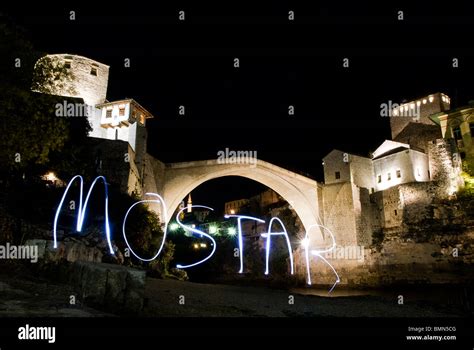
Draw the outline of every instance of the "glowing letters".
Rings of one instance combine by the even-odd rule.
[[[330,293],[340,281],[339,275],[333,266],[321,255],[331,251],[336,248],[335,238],[332,232],[323,225],[315,224],[310,226],[305,233],[305,237],[301,243],[304,249],[306,266],[307,280],[307,284],[311,285],[310,261],[309,254],[318,257],[331,268],[336,276],[336,281],[328,292]],[[98,180],[103,181],[105,192],[105,231],[110,254],[115,254],[112,246],[108,212],[108,189],[105,177],[101,176],[96,177],[90,187],[83,206],[83,179],[81,175],[76,175],[71,179],[66,188],[55,213],[53,231],[54,248],[57,248],[57,224],[60,213],[66,197],[73,183],[79,179],[80,186],[79,205],[76,226],[76,231],[81,233],[85,217],[85,213],[93,188]],[[268,231],[260,235],[266,239],[266,264],[265,275],[269,275],[269,259],[271,247],[271,240],[272,236],[285,235],[290,261],[291,274],[294,274],[294,266],[292,249],[288,234],[282,221],[278,217],[274,217],[269,221]],[[147,262],[155,260],[162,252],[166,238],[168,223],[164,222],[164,234],[160,247],[157,252],[153,257],[148,259],[138,256],[130,245],[127,239],[125,226],[130,211],[137,205],[141,203],[161,203],[162,207],[162,217],[167,218],[167,207],[163,198],[159,195],[155,193],[146,193],[146,196],[156,197],[156,199],[141,200],[131,205],[124,217],[122,228],[123,236],[126,244],[132,254],[138,259]],[[182,223],[180,219],[181,213],[189,208],[181,208],[176,215],[176,221],[178,225],[184,229],[207,238],[211,241],[212,250],[207,257],[195,263],[186,265],[177,264],[177,268],[183,269],[193,267],[203,263],[211,258],[214,254],[217,247],[216,242],[212,236],[200,230]],[[317,227],[326,230],[330,234],[332,242],[330,248],[310,250],[309,230]],[[243,273],[243,236],[241,220],[253,220],[261,223],[265,223],[263,219],[242,215],[225,215],[226,219],[234,217],[237,218],[238,238],[240,265],[239,273]],[[284,232],[272,232],[273,222],[278,220]],[[199,205],[193,205],[192,208],[204,208],[214,211],[210,207]]]
[[[237,215],[225,215],[224,218],[236,217],[238,222],[238,236],[239,250],[240,264],[240,268],[239,273],[243,273],[243,238],[241,224],[241,220],[244,219],[254,220],[261,223],[265,223],[265,221],[254,217],[249,216]]]
[[[284,235],[286,239],[287,246],[290,258],[290,262],[291,274],[294,275],[293,258],[292,251],[290,241],[285,227],[283,223],[279,218],[275,217],[273,217],[270,221],[268,229],[268,233],[261,235],[266,238],[266,266],[265,275],[269,275],[269,258],[271,242],[271,236],[276,235]],[[272,225],[274,220],[277,220],[280,224],[283,229],[283,232],[272,232]]]
[[[183,208],[177,213],[176,218],[176,220],[179,226],[181,226],[183,229],[188,230],[196,234],[202,235],[208,238],[212,241],[212,248],[213,246],[211,253],[205,258],[195,263],[187,265],[182,265],[178,264],[177,267],[183,269],[192,267],[200,264],[210,259],[215,252],[216,248],[216,242],[213,238],[213,237],[207,234],[202,231],[192,227],[183,224],[179,218],[180,215],[183,211],[189,209],[187,208]],[[209,207],[198,205],[192,205],[191,208],[204,208],[213,211],[213,209]]]
[[[85,211],[87,207],[88,202],[94,186],[99,179],[104,183],[105,193],[105,226],[106,236],[109,248],[110,254],[115,254],[111,242],[111,237],[108,214],[108,190],[107,183],[105,177],[101,176],[96,177],[88,191],[84,205],[84,207],[82,203],[83,195],[83,178],[79,175],[75,175],[70,181],[66,188],[56,212],[54,220],[53,232],[54,248],[57,248],[57,223],[62,206],[64,202],[66,196],[73,182],[78,178],[80,182],[80,193],[79,200],[78,217],[76,227],[76,232],[81,232],[85,216]]]
[[[132,208],[141,203],[161,203],[163,210],[163,217],[167,217],[167,212],[165,203],[162,197],[155,193],[147,193],[144,195],[157,197],[159,199],[151,200],[142,200],[135,203],[129,208],[124,218],[122,227],[123,235],[125,241],[127,246],[132,254],[137,258],[142,261],[149,262],[155,260],[160,254],[163,248],[166,239],[167,227],[167,222],[165,222],[163,232],[163,238],[159,249],[156,254],[152,258],[146,259],[147,258],[142,258],[136,254],[130,245],[127,239],[126,235],[126,231],[125,227],[127,218]]]
[[[305,237],[302,242],[302,244],[305,249],[305,255],[307,275],[307,285],[311,285],[310,265],[309,256],[309,244],[310,242],[308,232],[310,230],[314,227],[319,227],[323,229],[328,231],[330,235],[332,240],[332,244],[329,248],[320,250],[311,250],[311,254],[315,256],[320,257],[332,270],[336,276],[336,280],[329,292],[330,294],[340,280],[339,276],[337,272],[334,268],[321,254],[329,252],[336,248],[335,238],[331,230],[322,225],[316,224],[310,226],[308,231],[305,232]]]

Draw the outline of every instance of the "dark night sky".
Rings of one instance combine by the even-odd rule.
[[[334,148],[365,155],[390,136],[388,119],[380,117],[380,104],[389,100],[400,102],[438,91],[447,93],[455,106],[465,104],[474,97],[472,83],[474,60],[472,44],[474,19],[469,8],[448,3],[423,2],[416,7],[400,5],[384,8],[358,1],[346,7],[339,2],[321,7],[307,7],[288,5],[262,7],[238,5],[232,7],[210,6],[165,5],[160,2],[146,5],[118,6],[101,9],[96,6],[84,7],[71,3],[69,8],[30,7],[5,11],[25,28],[36,49],[46,52],[80,54],[110,65],[108,99],[134,98],[156,116],[149,124],[149,152],[165,162],[213,158],[223,148],[257,150],[258,157],[290,169],[297,169],[322,181],[321,158]],[[248,196],[236,180],[223,180],[203,187],[195,196],[204,200],[203,191],[225,192],[221,200]],[[287,12],[290,8],[296,12],[296,22],[287,22]],[[178,22],[177,13],[183,8],[186,12],[186,22]],[[460,69],[451,68],[451,57],[460,58]],[[396,21],[397,10],[405,10],[405,22]],[[295,106],[296,116],[288,116],[286,107],[291,104]],[[350,69],[342,69],[343,57],[350,57]],[[181,104],[186,106],[186,116],[178,116],[177,109]],[[69,10],[76,10],[76,21],[68,21]],[[233,69],[233,57],[240,58],[241,68]],[[131,58],[131,69],[123,66],[124,58]],[[222,191],[224,185],[233,185],[234,189]]]

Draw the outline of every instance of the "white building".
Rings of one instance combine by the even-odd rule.
[[[97,154],[90,156],[95,158],[98,173],[106,175],[108,180],[119,184],[122,190],[130,194],[141,194],[144,186],[147,160],[152,159],[146,154],[147,139],[146,120],[154,116],[133,99],[127,99],[112,101],[106,101],[109,72],[109,66],[82,56],[67,54],[55,54],[42,57],[37,63],[34,69],[41,69],[41,60],[48,60],[47,64],[60,65],[69,71],[68,76],[58,80],[49,93],[60,96],[71,97],[82,99],[84,103],[76,102],[73,111],[86,111],[81,113],[75,112],[73,116],[68,113],[66,117],[87,117],[92,129],[88,136],[94,139],[94,149]],[[121,141],[123,142],[101,142],[101,140]],[[70,102],[65,100],[65,104]]]
[[[411,148],[410,145],[393,141],[387,140],[373,152],[372,157],[373,170],[375,177],[375,191],[380,191],[400,184],[414,182],[421,182],[430,181],[429,165],[428,156],[422,152]]]
[[[145,127],[147,119],[153,118],[153,115],[133,99],[128,99],[113,101],[106,101],[109,71],[109,66],[82,56],[67,54],[55,54],[45,56],[39,60],[47,58],[54,64],[61,64],[69,70],[71,78],[59,81],[54,93],[55,95],[82,98],[89,112],[87,116],[92,128],[89,136],[102,139],[113,140],[120,140],[128,142],[134,152],[144,152],[146,148],[146,131]]]
[[[94,137],[112,140],[118,140],[127,141],[135,152],[140,148],[141,137],[145,137],[146,120],[154,116],[133,99],[126,99],[117,101],[101,103],[96,106],[98,112],[89,120],[93,129],[89,136]]]

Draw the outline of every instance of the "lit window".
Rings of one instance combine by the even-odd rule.
[[[106,109],[106,118],[111,118],[112,116],[112,109],[108,109],[107,111]]]
[[[433,102],[434,98],[435,97],[431,96],[430,95],[429,100],[430,103]]]
[[[417,101],[416,103],[418,107],[421,105],[421,101]]]
[[[397,178],[401,178],[401,170],[397,170],[396,173]]]
[[[145,125],[145,116],[142,114],[140,114],[140,123],[143,125]]]
[[[125,107],[121,107],[123,108],[119,108],[119,116],[125,116]]]
[[[94,76],[97,76],[97,68],[95,67],[91,67],[91,69],[90,74]]]
[[[382,177],[383,176],[379,175],[377,177],[377,182],[380,183],[382,182]]]
[[[427,100],[425,99],[423,99],[422,103],[425,104],[427,103]]]
[[[393,115],[397,116],[398,114],[398,110],[394,109],[393,111]]]
[[[390,171],[387,175],[387,180],[390,181],[391,181],[391,175]]]
[[[336,181],[338,179],[340,179],[340,172],[338,171],[336,172],[335,173],[335,177]]]

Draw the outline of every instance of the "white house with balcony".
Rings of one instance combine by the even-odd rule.
[[[93,129],[89,136],[94,137],[112,140],[118,140],[127,141],[135,152],[139,143],[144,141],[140,139],[140,128],[145,128],[147,119],[153,118],[152,114],[133,99],[125,99],[116,101],[108,102],[96,105],[98,112],[96,116],[90,119]]]

